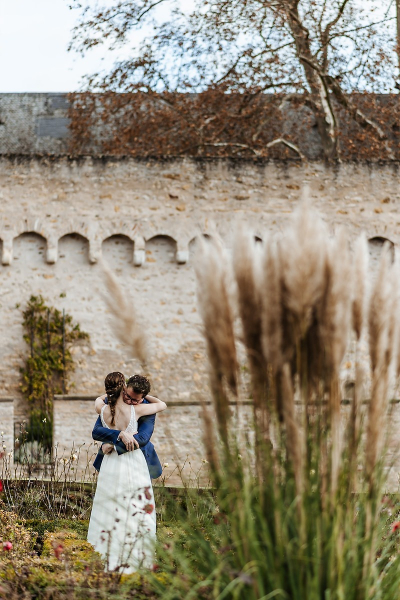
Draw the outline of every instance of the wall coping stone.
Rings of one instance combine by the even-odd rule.
[[[14,397],[0,397],[0,403],[13,402],[15,401]]]

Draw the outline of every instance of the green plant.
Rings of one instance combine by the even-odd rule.
[[[20,386],[21,390],[30,404],[31,410],[27,433],[21,432],[24,437],[24,441],[39,441],[46,447],[51,447],[52,429],[52,403],[54,394],[66,393],[68,389],[68,376],[74,369],[74,363],[70,347],[79,340],[89,340],[89,335],[85,332],[81,331],[79,325],[74,323],[71,316],[52,307],[47,306],[42,296],[31,296],[26,308],[23,312],[24,339],[29,348],[29,355],[21,369],[22,381]]]
[[[398,277],[385,251],[372,287],[368,309],[365,301],[367,272],[365,239],[359,240],[352,257],[343,238],[330,239],[322,223],[304,208],[277,244],[265,242],[262,257],[251,236],[237,233],[234,261],[238,306],[233,309],[226,255],[218,244],[205,241],[198,264],[199,298],[208,349],[215,417],[204,410],[207,436],[205,442],[216,495],[203,498],[201,510],[189,510],[179,520],[181,534],[161,543],[158,552],[160,565],[172,578],[167,587],[154,582],[163,600],[197,599],[256,600],[278,598],[294,600],[397,600],[400,581],[398,502],[394,502],[391,517],[382,496],[386,483],[386,448],[388,425],[390,368],[400,374],[395,343],[398,329]],[[241,405],[235,314],[240,316],[242,336],[247,352],[254,409],[255,441],[250,443],[232,421],[229,406],[232,397]],[[341,411],[340,367],[350,339],[355,347],[355,395],[349,410]],[[368,333],[370,342],[369,402],[362,394],[364,379],[360,366],[361,339]]]

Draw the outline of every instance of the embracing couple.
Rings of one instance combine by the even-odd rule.
[[[99,472],[88,532],[88,540],[106,560],[107,570],[118,570],[125,573],[131,573],[142,567],[151,568],[153,564],[154,545],[156,533],[156,518],[154,497],[151,480],[160,476],[162,472],[161,464],[150,439],[154,429],[155,414],[166,409],[166,404],[157,398],[150,396],[150,382],[146,377],[138,375],[131,376],[126,383],[123,373],[112,372],[105,379],[105,394],[95,400],[95,409],[99,416],[92,433],[92,438],[103,443],[94,462],[94,466]]]

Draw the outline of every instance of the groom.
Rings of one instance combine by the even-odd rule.
[[[111,444],[119,455],[138,448],[142,451],[146,460],[151,478],[156,480],[162,473],[162,467],[154,447],[150,440],[154,430],[155,419],[156,414],[141,417],[138,421],[138,433],[134,435],[126,432],[103,427],[100,416],[98,418],[93,429],[92,434],[93,439],[102,443],[93,465],[99,472],[104,455],[103,448],[103,444]],[[139,375],[135,375],[130,377],[123,392],[124,402],[134,406],[143,402],[148,403],[146,397],[150,391],[150,382],[146,377]],[[107,404],[107,398],[103,401]]]

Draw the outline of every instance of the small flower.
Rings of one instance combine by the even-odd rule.
[[[8,541],[9,542],[4,542],[3,545],[3,551],[11,551],[13,547],[12,543]]]
[[[143,508],[143,509],[147,514],[151,514],[154,510],[154,505],[152,504],[146,504]]]
[[[242,455],[240,454],[238,454],[238,460],[242,460]]]
[[[4,488],[3,483],[0,479],[0,492],[2,492]]]
[[[165,468],[169,467],[169,462],[168,464],[167,462],[163,464],[163,468]]]
[[[208,460],[207,460],[203,458],[202,461],[203,464],[208,464]]]
[[[74,453],[71,457],[73,461],[77,460],[77,455],[75,454]]]
[[[155,564],[153,564],[152,569],[153,572],[157,572],[159,569],[160,568],[159,565]]]
[[[47,419],[45,418],[41,421],[44,423],[48,422],[47,421]]]
[[[1,435],[2,436],[4,436],[4,432],[2,430]]]
[[[152,496],[150,490],[149,486],[148,488],[147,486],[144,493],[147,500],[151,500]]]
[[[399,528],[400,530],[400,521],[397,521],[392,524],[391,533],[393,533],[397,531]]]
[[[17,444],[19,442],[19,438],[16,438],[15,441]]]
[[[62,544],[57,542],[53,542],[52,545],[55,557],[59,560],[60,560],[64,549]]]

